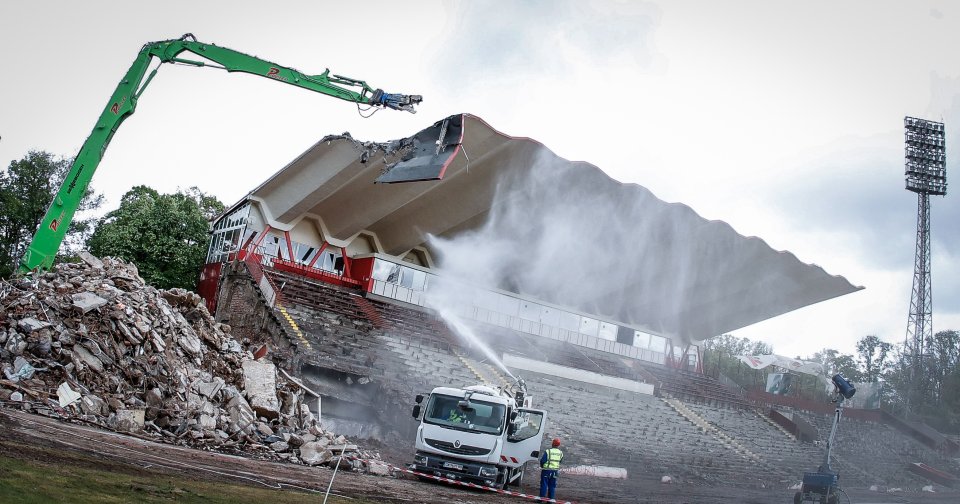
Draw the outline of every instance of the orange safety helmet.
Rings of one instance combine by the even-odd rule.
[[[552,441],[552,447],[555,448],[559,447],[561,444],[561,440],[558,438],[554,438]]]

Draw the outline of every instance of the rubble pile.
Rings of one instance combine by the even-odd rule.
[[[380,463],[357,460],[379,459],[379,455],[362,452],[343,437],[323,430],[308,406],[304,387],[278,373],[275,364],[266,359],[255,360],[253,354],[230,335],[230,327],[213,321],[199,295],[182,289],[158,290],[145,284],[134,265],[110,258],[100,260],[84,253],[82,263],[57,265],[55,269],[31,279],[0,283],[0,403],[87,422],[165,442],[311,465],[334,464],[341,455],[358,469],[372,470]]]

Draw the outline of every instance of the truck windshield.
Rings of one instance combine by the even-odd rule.
[[[463,399],[458,397],[435,394],[432,395],[424,416],[425,422],[461,430],[493,434],[501,434],[506,410],[504,405],[476,400],[471,400],[469,409],[460,409],[457,404]]]

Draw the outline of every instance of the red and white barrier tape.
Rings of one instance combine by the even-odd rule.
[[[480,485],[474,483],[452,479],[416,471],[403,467],[396,466],[379,460],[373,462],[385,465],[389,468],[398,471],[446,483],[451,483],[475,489],[490,491],[506,495],[523,498],[539,502],[558,504],[579,504],[573,501],[563,501],[554,499],[544,498],[534,495],[492,487]],[[369,467],[370,461],[353,457],[344,457],[350,460],[357,460],[366,463]]]

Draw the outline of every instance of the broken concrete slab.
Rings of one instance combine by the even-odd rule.
[[[31,317],[20,320],[18,323],[18,328],[25,333],[29,335],[31,333],[38,330],[46,328],[51,326],[50,323],[41,321]]]
[[[200,381],[194,383],[194,388],[200,395],[209,398],[213,398],[222,389],[225,384],[224,379],[217,377],[208,382]]]
[[[68,383],[64,382],[60,384],[57,390],[60,407],[66,407],[81,399],[81,394],[73,390]]]
[[[102,270],[104,267],[104,263],[98,258],[94,256],[87,251],[83,249],[78,255],[79,258],[87,264],[96,269]]]
[[[243,361],[242,365],[244,377],[244,386],[249,404],[257,414],[269,419],[274,419],[279,417],[280,404],[276,392],[276,368],[274,363],[249,359]]]
[[[121,431],[136,432],[143,429],[145,418],[145,411],[142,409],[121,409],[116,412],[116,428]]]
[[[73,348],[73,354],[83,365],[87,366],[94,371],[98,373],[102,372],[104,369],[102,360],[101,361],[88,350],[84,347],[80,345],[75,345]]]
[[[333,453],[325,448],[326,447],[315,442],[306,443],[299,448],[299,456],[304,463],[308,465],[320,465],[329,462],[333,457]]]
[[[83,292],[71,295],[74,308],[83,314],[85,314],[91,311],[107,304],[107,300],[91,292]]]
[[[390,476],[391,472],[389,466],[385,463],[373,460],[369,460],[367,463],[367,469],[369,474],[381,476]]]
[[[98,396],[91,394],[82,397],[80,405],[81,409],[86,413],[91,415],[102,416],[108,414],[109,410],[107,403]]]

